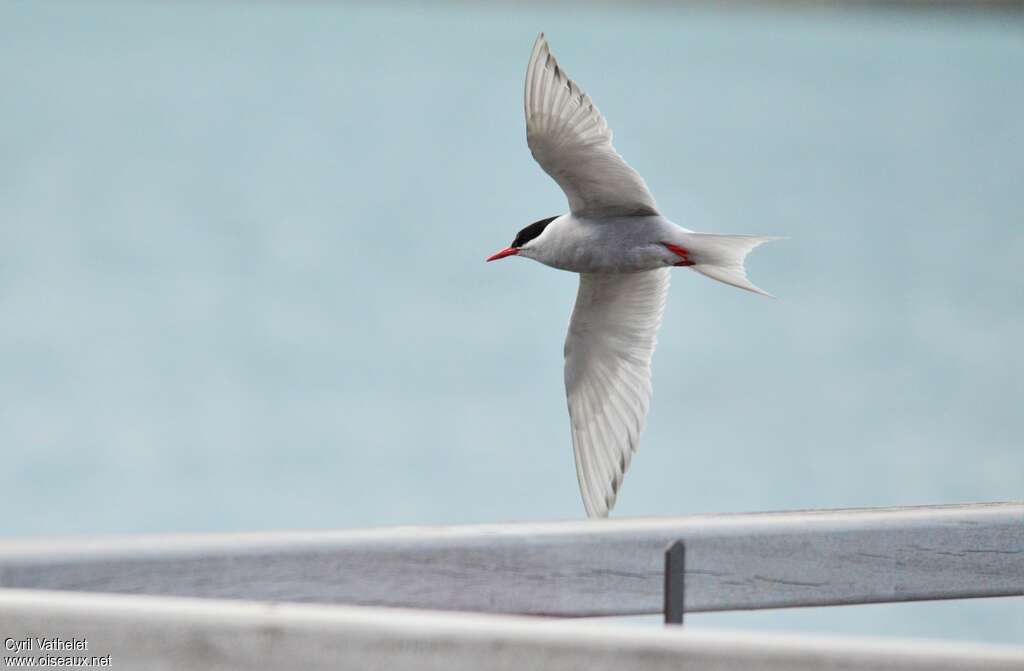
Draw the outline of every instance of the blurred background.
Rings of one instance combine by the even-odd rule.
[[[654,367],[655,398],[641,449],[624,484],[614,516],[995,501],[1024,497],[1024,318],[1024,178],[1024,12],[956,6],[695,5],[656,2],[629,6],[285,2],[5,2],[0,8],[0,536],[334,528],[393,524],[581,518],[562,383],[562,344],[577,278],[527,261],[482,262],[527,223],[566,211],[564,196],[528,155],[522,115],[522,79],[535,34],[545,30],[563,67],[590,93],[616,131],[616,147],[647,180],[663,212],[682,226],[703,231],[791,236],[752,255],[750,277],[781,300],[766,300],[681,270],[676,273]],[[1024,601],[1009,599],[692,616],[691,625],[1024,641]]]

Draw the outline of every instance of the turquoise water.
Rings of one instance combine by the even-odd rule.
[[[566,208],[560,192],[530,159],[524,140],[520,86],[536,32],[546,30],[563,65],[593,96],[616,131],[616,146],[646,178],[665,214],[691,229],[791,236],[751,257],[751,277],[782,300],[768,301],[681,271],[676,275],[654,365],[654,409],[615,512],[617,516],[1020,499],[1024,495],[1023,338],[1024,19],[1021,14],[801,10],[494,8],[251,3],[7,3],[0,5],[0,429],[1,536],[317,528],[394,524],[573,518],[581,516],[561,382],[561,343],[575,291],[575,278],[526,261],[482,262],[526,224]],[[1024,642],[1024,603],[1020,599],[701,616],[693,624],[942,636]]]

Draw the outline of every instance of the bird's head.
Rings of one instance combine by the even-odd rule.
[[[537,221],[519,231],[510,246],[490,256],[485,260],[488,262],[515,255],[531,256],[541,243],[539,239],[547,226],[559,217],[555,216]]]

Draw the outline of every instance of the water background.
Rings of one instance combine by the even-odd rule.
[[[641,449],[625,481],[615,516],[967,502],[1024,498],[1024,362],[1024,276],[1024,14],[932,10],[722,9],[651,4],[624,8],[319,3],[27,2],[0,3],[0,537],[285,529],[579,518],[583,513],[575,480],[562,385],[561,348],[577,278],[519,259],[483,264],[526,223],[565,211],[563,195],[532,161],[525,145],[521,101],[524,68],[535,34],[544,29],[565,69],[593,96],[616,131],[616,146],[647,180],[664,214],[696,230],[791,236],[754,253],[751,278],[782,300],[766,300],[681,270],[675,276],[654,368],[655,398]],[[1024,643],[1024,601],[1006,599],[693,616],[692,625],[951,637]]]

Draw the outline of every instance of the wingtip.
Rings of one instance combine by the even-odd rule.
[[[593,520],[608,519],[611,507],[607,505],[601,505],[598,503],[590,503],[585,499],[584,501],[586,514],[588,519]]]
[[[528,67],[528,73],[533,67],[534,63],[546,53],[546,54],[550,55],[550,49],[544,32],[540,32],[537,37],[531,51],[530,63]]]
[[[549,58],[552,56],[550,44],[544,32],[540,32],[534,46],[535,53],[539,55],[546,54]]]

